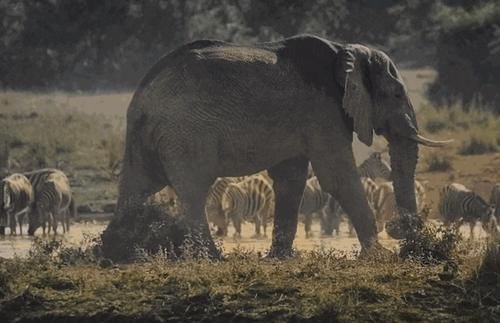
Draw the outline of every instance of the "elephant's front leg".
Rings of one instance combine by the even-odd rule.
[[[308,166],[308,160],[304,157],[299,157],[286,160],[272,167],[268,172],[273,181],[273,186],[275,194],[275,212],[272,244],[268,257],[283,258],[291,256],[293,241],[297,230],[298,216],[298,212],[306,181]]]
[[[331,153],[331,157],[323,151],[320,158],[311,160],[314,169],[318,177],[321,187],[333,196],[339,203],[348,216],[354,227],[363,250],[369,249],[373,247],[379,247],[377,236],[377,230],[374,216],[366,198],[351,151],[349,156]]]

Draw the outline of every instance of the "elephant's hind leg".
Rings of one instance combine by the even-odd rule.
[[[275,194],[275,213],[272,243],[268,257],[279,258],[284,258],[292,255],[292,246],[297,229],[298,217],[298,212],[306,181],[308,166],[308,160],[304,157],[297,157],[292,159],[286,160],[274,166],[267,171],[273,180],[273,186]]]
[[[172,185],[176,190],[180,204],[181,211],[185,215],[190,232],[194,250],[192,250],[194,256],[207,257],[217,259],[221,256],[219,251],[216,247],[210,233],[210,229],[205,212],[205,203],[207,194],[211,184],[211,180],[203,173],[194,171],[190,172],[180,172],[185,176],[178,176],[175,174],[171,177]]]

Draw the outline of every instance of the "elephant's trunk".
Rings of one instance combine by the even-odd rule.
[[[387,231],[393,238],[402,239],[405,235],[405,231],[410,228],[403,227],[405,221],[402,221],[404,217],[410,216],[410,219],[416,219],[417,208],[414,184],[415,178],[415,172],[418,155],[418,144],[414,141],[405,137],[397,136],[392,136],[389,143],[389,151],[391,162],[393,182],[395,192],[396,202],[398,207],[400,218],[387,224]]]

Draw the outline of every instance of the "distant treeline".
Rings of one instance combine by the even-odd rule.
[[[386,50],[400,63],[416,65],[432,65],[438,68],[441,81],[448,79],[440,74],[449,70],[449,59],[464,60],[468,70],[475,71],[485,70],[494,74],[488,64],[492,64],[497,53],[496,41],[500,36],[495,27],[500,23],[499,0],[480,1],[476,0],[404,0],[400,1],[386,0],[310,0],[202,0],[196,1],[172,0],[0,0],[0,88],[39,90],[63,89],[68,90],[109,90],[133,88],[149,66],[161,56],[181,44],[200,38],[214,38],[243,43],[270,41],[300,33],[314,33],[338,41],[358,42],[373,45]],[[433,88],[433,97],[448,96],[459,85],[452,85]],[[476,34],[485,34],[481,41],[481,50],[466,51],[471,41],[475,47]],[[483,89],[479,86],[468,90],[475,98]],[[500,74],[496,73],[489,82],[493,82],[495,77],[500,81]],[[456,73],[449,77],[454,81],[458,80]],[[470,88],[470,82],[463,81]]]

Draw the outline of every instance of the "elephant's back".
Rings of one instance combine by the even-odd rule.
[[[161,57],[147,72],[143,77],[140,82],[136,89],[136,93],[139,92],[154,80],[165,69],[175,65],[175,63],[182,59],[192,50],[204,48],[212,48],[226,45],[226,47],[229,43],[223,41],[215,40],[198,40],[184,45]]]

